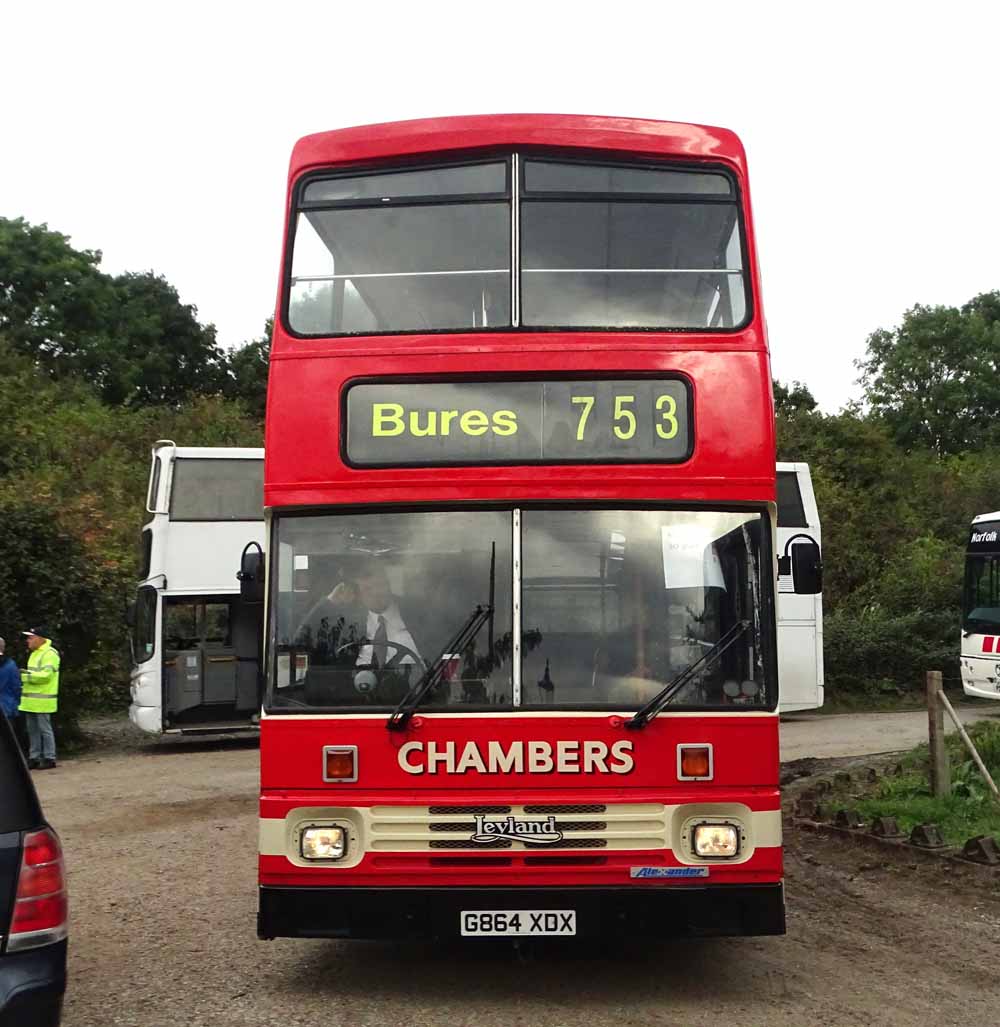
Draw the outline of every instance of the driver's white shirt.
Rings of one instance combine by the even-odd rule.
[[[379,615],[385,618],[388,649],[387,661],[392,661],[397,654],[392,648],[393,643],[404,646],[419,656],[420,655],[413,638],[403,620],[396,602],[392,602],[385,610],[379,612],[373,611],[368,612],[366,628],[366,637],[373,640],[378,629]],[[361,647],[355,665],[372,665],[373,645],[367,644]],[[396,661],[397,664],[414,664],[415,660],[409,653],[403,652]]]

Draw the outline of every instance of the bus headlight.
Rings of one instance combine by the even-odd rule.
[[[347,847],[346,830],[340,826],[308,826],[301,831],[300,840],[300,851],[302,858],[307,860],[324,861],[338,860],[344,857]]]
[[[739,831],[736,826],[729,824],[712,824],[704,823],[694,825],[692,837],[692,848],[697,856],[703,858],[731,858],[737,856],[739,849]]]

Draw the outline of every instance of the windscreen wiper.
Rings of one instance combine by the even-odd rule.
[[[624,724],[627,729],[636,730],[641,729],[663,709],[672,699],[694,676],[707,670],[722,656],[724,652],[740,638],[750,626],[750,621],[744,620],[736,623],[700,658],[675,677],[655,696]]]
[[[453,653],[462,653],[493,614],[493,605],[477,606],[455,637],[449,642],[420,678],[410,689],[397,706],[387,721],[387,729],[397,731],[404,729],[423,700],[441,680],[446,664],[446,656],[450,659]]]

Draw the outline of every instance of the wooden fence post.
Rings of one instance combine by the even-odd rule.
[[[926,679],[930,755],[929,759],[931,792],[936,797],[945,797],[951,792],[950,769],[945,743],[944,720],[944,710],[937,693],[942,687],[942,675],[940,671],[927,671]]]

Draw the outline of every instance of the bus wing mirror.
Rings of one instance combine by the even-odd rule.
[[[791,546],[790,556],[794,593],[799,594],[810,594],[814,595],[822,592],[822,562],[820,548],[814,540],[801,541]]]
[[[252,542],[245,547],[241,556],[240,569],[236,576],[240,583],[240,590],[241,600],[246,603],[255,604],[263,603],[265,594],[264,587],[264,554],[258,543]]]
[[[127,603],[125,613],[125,619],[127,626],[131,629],[135,627],[136,619],[136,604],[134,600]]]

